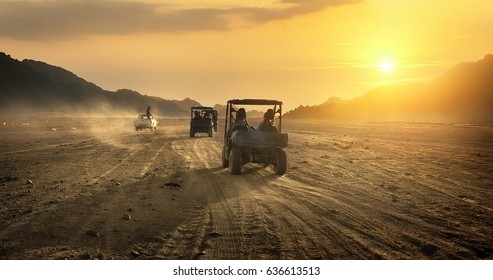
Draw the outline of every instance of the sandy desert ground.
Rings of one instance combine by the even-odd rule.
[[[188,137],[188,119],[161,119],[157,131],[134,131],[131,119],[105,118],[4,118],[0,119],[0,259],[493,259],[493,126],[436,124],[315,122],[284,120],[285,130],[289,135],[287,175],[277,176],[269,166],[246,164],[239,176],[230,175],[221,165],[222,134],[217,132],[212,139],[203,135],[192,139]]]

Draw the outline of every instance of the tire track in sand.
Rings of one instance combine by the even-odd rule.
[[[203,222],[203,224],[209,224],[201,242],[199,258],[212,259],[240,259],[277,258],[279,250],[278,246],[279,240],[277,240],[272,227],[261,208],[257,207],[257,203],[251,192],[258,187],[243,176],[233,176],[220,167],[220,159],[221,143],[212,141],[208,139],[194,139],[190,141],[173,142],[173,150],[181,154],[187,163],[190,170],[189,175],[190,184],[203,194],[208,200],[208,207],[203,211],[208,211],[210,219]]]

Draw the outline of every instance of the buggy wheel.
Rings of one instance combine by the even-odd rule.
[[[195,131],[193,127],[191,127],[190,130],[190,137],[194,137],[195,135]]]
[[[212,131],[212,127],[209,127],[208,133],[208,137],[212,137],[213,133]]]
[[[225,146],[224,145],[222,152],[222,167],[225,168],[229,167],[229,156],[228,156],[226,151],[227,147]]]
[[[276,151],[274,157],[275,161],[274,164],[274,168],[275,174],[279,175],[283,175],[286,173],[287,167],[287,159],[286,152],[283,150],[280,149]]]
[[[140,130],[139,129],[136,125],[135,130],[136,131]]]
[[[229,157],[229,166],[230,174],[234,175],[238,175],[241,173],[242,161],[242,154],[241,149],[237,148],[233,148],[230,152]]]

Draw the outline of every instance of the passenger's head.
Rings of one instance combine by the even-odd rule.
[[[246,112],[244,108],[240,108],[236,113],[236,119],[246,119]]]
[[[264,114],[264,119],[269,120],[274,120],[274,116],[275,116],[273,109],[268,109]]]

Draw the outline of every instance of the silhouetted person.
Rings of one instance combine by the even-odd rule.
[[[215,109],[212,114],[212,120],[214,128],[214,131],[217,132],[218,118],[218,113]]]
[[[244,108],[241,108],[236,112],[236,116],[235,121],[232,125],[232,130],[242,129],[243,130],[250,130],[248,123],[246,120],[246,112]]]
[[[152,107],[148,106],[146,111],[146,115],[148,119],[151,119],[153,116],[151,112],[151,108]]]
[[[264,118],[262,122],[259,124],[258,129],[264,131],[277,131],[276,127],[275,129],[274,120],[275,114],[273,110],[274,109],[268,109],[264,114]]]
[[[193,119],[196,120],[202,120],[202,117],[200,111],[194,111],[194,115]]]

